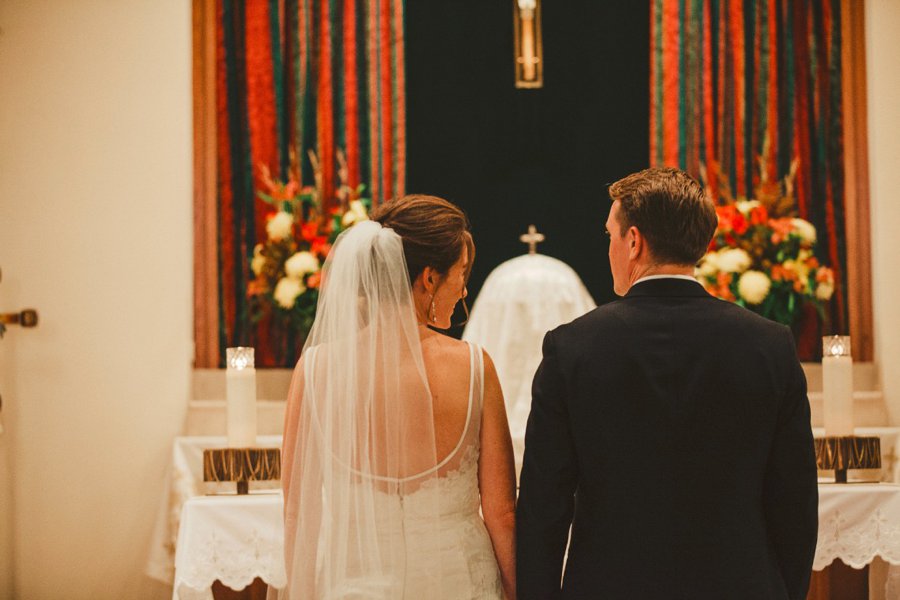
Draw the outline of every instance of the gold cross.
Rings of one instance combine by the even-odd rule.
[[[520,241],[529,245],[529,254],[536,254],[537,244],[542,242],[545,240],[545,236],[537,231],[533,224],[528,226],[528,233],[520,236]]]

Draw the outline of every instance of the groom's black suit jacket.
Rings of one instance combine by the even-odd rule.
[[[545,335],[543,360],[535,376],[517,511],[517,574],[519,599],[585,598],[642,600],[667,599],[805,599],[816,544],[818,499],[814,450],[805,377],[797,358],[790,330],[733,304],[713,298],[696,282],[666,277],[638,283],[625,296]],[[571,540],[562,585],[560,579],[570,524]]]

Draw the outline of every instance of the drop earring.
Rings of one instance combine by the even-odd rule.
[[[430,306],[430,310],[428,312],[428,320],[435,324],[436,320],[436,305],[434,299],[433,295]]]

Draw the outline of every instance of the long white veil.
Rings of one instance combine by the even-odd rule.
[[[317,316],[295,371],[289,402],[300,404],[291,464],[285,464],[285,540],[288,587],[279,596],[293,600],[319,598],[403,598],[408,576],[406,565],[409,551],[406,531],[414,529],[417,535],[437,534],[441,524],[437,498],[420,494],[412,511],[406,499],[438,474],[432,401],[423,360],[414,304],[400,236],[373,221],[359,223],[339,236],[324,266]],[[427,575],[426,588],[440,598],[441,566],[436,563]],[[421,572],[416,587],[422,589]]]

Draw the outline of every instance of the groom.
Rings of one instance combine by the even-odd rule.
[[[606,225],[610,239],[609,258],[616,293],[623,297],[545,335],[542,362],[535,376],[517,511],[517,582],[519,599],[587,598],[608,599],[704,599],[803,600],[807,593],[817,534],[817,480],[805,376],[797,359],[790,330],[731,303],[712,298],[692,277],[694,266],[707,248],[716,226],[715,208],[694,180],[676,169],[649,169],[621,179],[608,189],[613,202]],[[562,583],[561,574],[571,525],[571,539]]]

